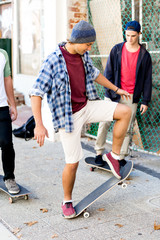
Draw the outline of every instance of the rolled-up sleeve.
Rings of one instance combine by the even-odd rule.
[[[48,60],[43,63],[45,64],[43,64],[38,77],[32,87],[29,92],[29,96],[39,96],[43,99],[44,98],[44,94],[49,92],[51,90],[53,77],[53,68],[52,63]]]

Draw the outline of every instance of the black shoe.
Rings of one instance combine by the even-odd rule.
[[[105,162],[104,160],[103,162],[102,155],[97,155],[95,158],[95,164],[100,167],[104,166]]]
[[[120,160],[119,159],[120,167],[122,167],[128,162],[124,159]]]

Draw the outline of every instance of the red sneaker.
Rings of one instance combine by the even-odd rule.
[[[75,209],[73,207],[72,202],[68,202],[66,203],[63,205],[63,202],[61,208],[62,206],[62,209],[64,218],[73,218],[76,214]]]
[[[116,178],[121,179],[120,170],[120,166],[119,161],[113,158],[111,154],[112,153],[107,153],[109,154],[104,154],[103,157],[104,159],[108,164],[109,165],[112,172]]]

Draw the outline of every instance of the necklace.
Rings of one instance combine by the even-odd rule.
[[[63,46],[65,50],[69,53],[69,52],[66,47],[66,44]]]

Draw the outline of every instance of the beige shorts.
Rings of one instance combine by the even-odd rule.
[[[73,132],[69,133],[65,133],[65,129],[59,129],[60,136],[65,155],[65,159],[66,163],[76,163],[81,159],[83,158],[83,152],[80,139],[81,139],[81,133],[83,125],[87,123],[93,123],[107,121],[112,121],[114,112],[117,105],[117,103],[115,102],[110,102],[103,100],[96,100],[92,101],[87,101],[87,103],[85,107],[79,111],[73,114],[74,128]]]

